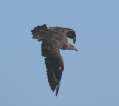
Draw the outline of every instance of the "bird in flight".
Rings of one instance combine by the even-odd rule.
[[[54,90],[57,97],[59,89],[63,70],[64,70],[64,64],[63,59],[60,53],[60,49],[65,50],[73,50],[78,51],[78,50],[73,44],[69,43],[68,38],[72,39],[74,44],[75,44],[76,40],[76,35],[75,31],[69,28],[57,27],[58,26],[54,27],[47,27],[47,25],[46,24],[42,24],[44,25],[34,27],[33,30],[31,30],[33,36],[32,38],[42,42],[41,47],[41,51],[43,58],[44,56],[46,68],[47,72],[47,74],[49,85],[51,89],[54,93]]]

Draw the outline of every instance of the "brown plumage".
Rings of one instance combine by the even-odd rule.
[[[44,24],[45,25],[35,27],[32,31],[33,38],[39,40],[37,41],[42,41],[41,50],[42,48],[42,56],[46,57],[45,58],[45,61],[47,72],[48,81],[50,86],[52,90],[52,91],[56,91],[56,96],[57,96],[60,85],[61,77],[62,77],[62,73],[64,69],[64,65],[62,55],[61,57],[60,50],[58,49],[69,50],[74,50],[78,51],[77,50],[73,45],[69,43],[67,37],[71,38],[72,40],[73,38],[73,43],[77,42],[76,41],[76,35],[74,31],[72,29],[59,27],[48,27]]]

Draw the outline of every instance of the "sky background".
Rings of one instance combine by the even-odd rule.
[[[0,65],[0,106],[64,106],[119,106],[119,0],[0,0]],[[54,96],[48,84],[47,79],[45,66],[43,57],[41,55],[41,49],[40,43],[33,39],[30,31],[34,26],[45,24],[49,26],[60,26],[67,27],[71,28],[75,30],[77,34],[77,40],[76,47],[81,49],[79,52],[71,51],[63,51],[62,54],[64,58],[65,66],[65,70],[64,70],[59,93],[58,97]]]

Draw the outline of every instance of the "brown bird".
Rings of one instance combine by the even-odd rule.
[[[48,81],[51,88],[53,92],[56,91],[56,97],[57,95],[59,90],[61,78],[62,77],[62,73],[64,69],[64,64],[63,59],[60,53],[60,49],[67,50],[73,50],[78,51],[78,49],[77,49],[70,43],[69,43],[67,38],[69,38],[73,39],[73,43],[77,42],[76,41],[76,35],[74,30],[68,28],[58,27],[47,27],[45,23],[44,25],[40,26],[37,26],[31,31],[33,36],[33,39],[37,39],[38,41],[42,41],[41,50],[42,48],[42,56],[46,57],[45,58],[45,61],[47,72]]]

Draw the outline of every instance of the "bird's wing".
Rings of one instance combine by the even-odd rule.
[[[74,30],[69,28],[57,27],[50,27],[47,29],[53,30],[59,33],[64,35],[65,36],[69,37],[69,38],[73,39],[73,43],[77,42],[76,41],[76,34]]]
[[[60,53],[59,49],[48,49],[44,42],[42,44],[42,54],[45,58],[45,62],[47,71],[47,75],[49,84],[52,90],[52,91],[56,91],[56,97],[57,95],[59,90],[61,78],[62,76],[62,72],[64,69],[64,65],[62,57]]]

